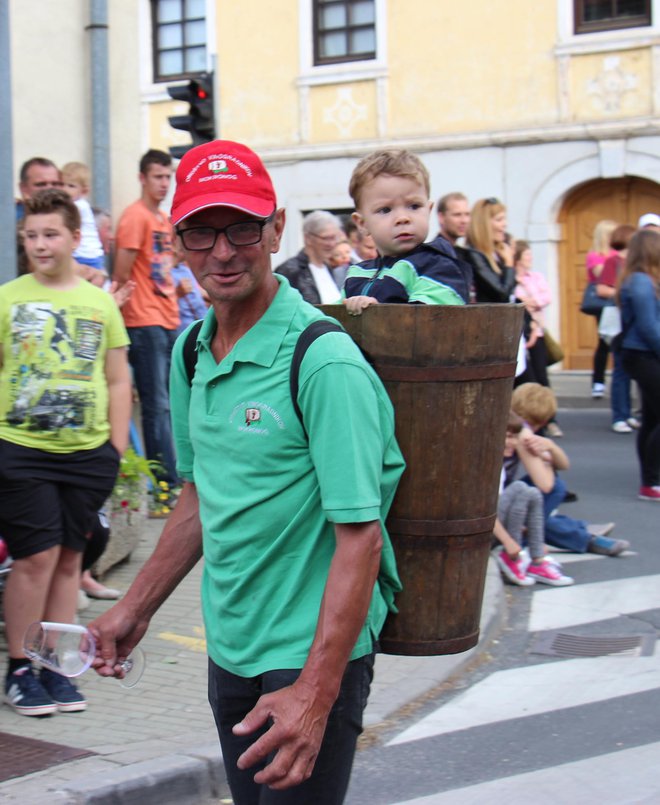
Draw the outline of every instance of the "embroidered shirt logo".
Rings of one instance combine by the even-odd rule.
[[[257,408],[246,408],[245,411],[245,423],[248,428],[252,422],[259,422],[261,419],[261,411]]]

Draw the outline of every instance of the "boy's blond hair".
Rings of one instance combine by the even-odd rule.
[[[61,170],[62,180],[64,181],[69,180],[79,185],[85,190],[89,190],[91,181],[91,173],[89,167],[83,163],[74,161],[64,165]]]
[[[512,410],[521,417],[533,428],[540,428],[552,419],[557,410],[557,402],[554,392],[550,388],[537,383],[530,382],[519,385],[513,392],[511,406]]]
[[[420,159],[411,152],[401,149],[386,149],[374,152],[364,157],[356,166],[352,173],[349,185],[349,193],[357,210],[360,205],[360,197],[365,185],[381,175],[385,175],[413,179],[423,185],[427,196],[430,196],[430,180],[428,171]]]

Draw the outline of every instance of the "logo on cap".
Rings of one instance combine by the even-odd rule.
[[[223,173],[228,172],[229,169],[225,160],[224,159],[220,160],[216,160],[209,162],[208,167],[211,172],[216,173]]]

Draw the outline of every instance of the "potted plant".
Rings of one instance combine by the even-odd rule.
[[[160,467],[158,463],[136,453],[130,446],[122,456],[115,485],[106,505],[110,528],[110,537],[106,549],[94,566],[93,573],[98,577],[102,576],[107,570],[130,555],[137,545],[149,511],[149,486],[153,490],[158,489],[158,482],[154,474]]]

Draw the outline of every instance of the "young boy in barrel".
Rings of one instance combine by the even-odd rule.
[[[368,306],[379,303],[413,303],[459,305],[468,303],[471,278],[467,276],[465,266],[458,261],[451,245],[440,236],[430,243],[424,242],[428,234],[430,214],[433,204],[430,198],[430,183],[428,171],[418,157],[408,151],[391,149],[372,153],[361,160],[353,172],[348,189],[356,208],[352,216],[360,231],[371,235],[378,250],[378,257],[350,267],[344,284],[343,301],[350,313],[357,316]]]

